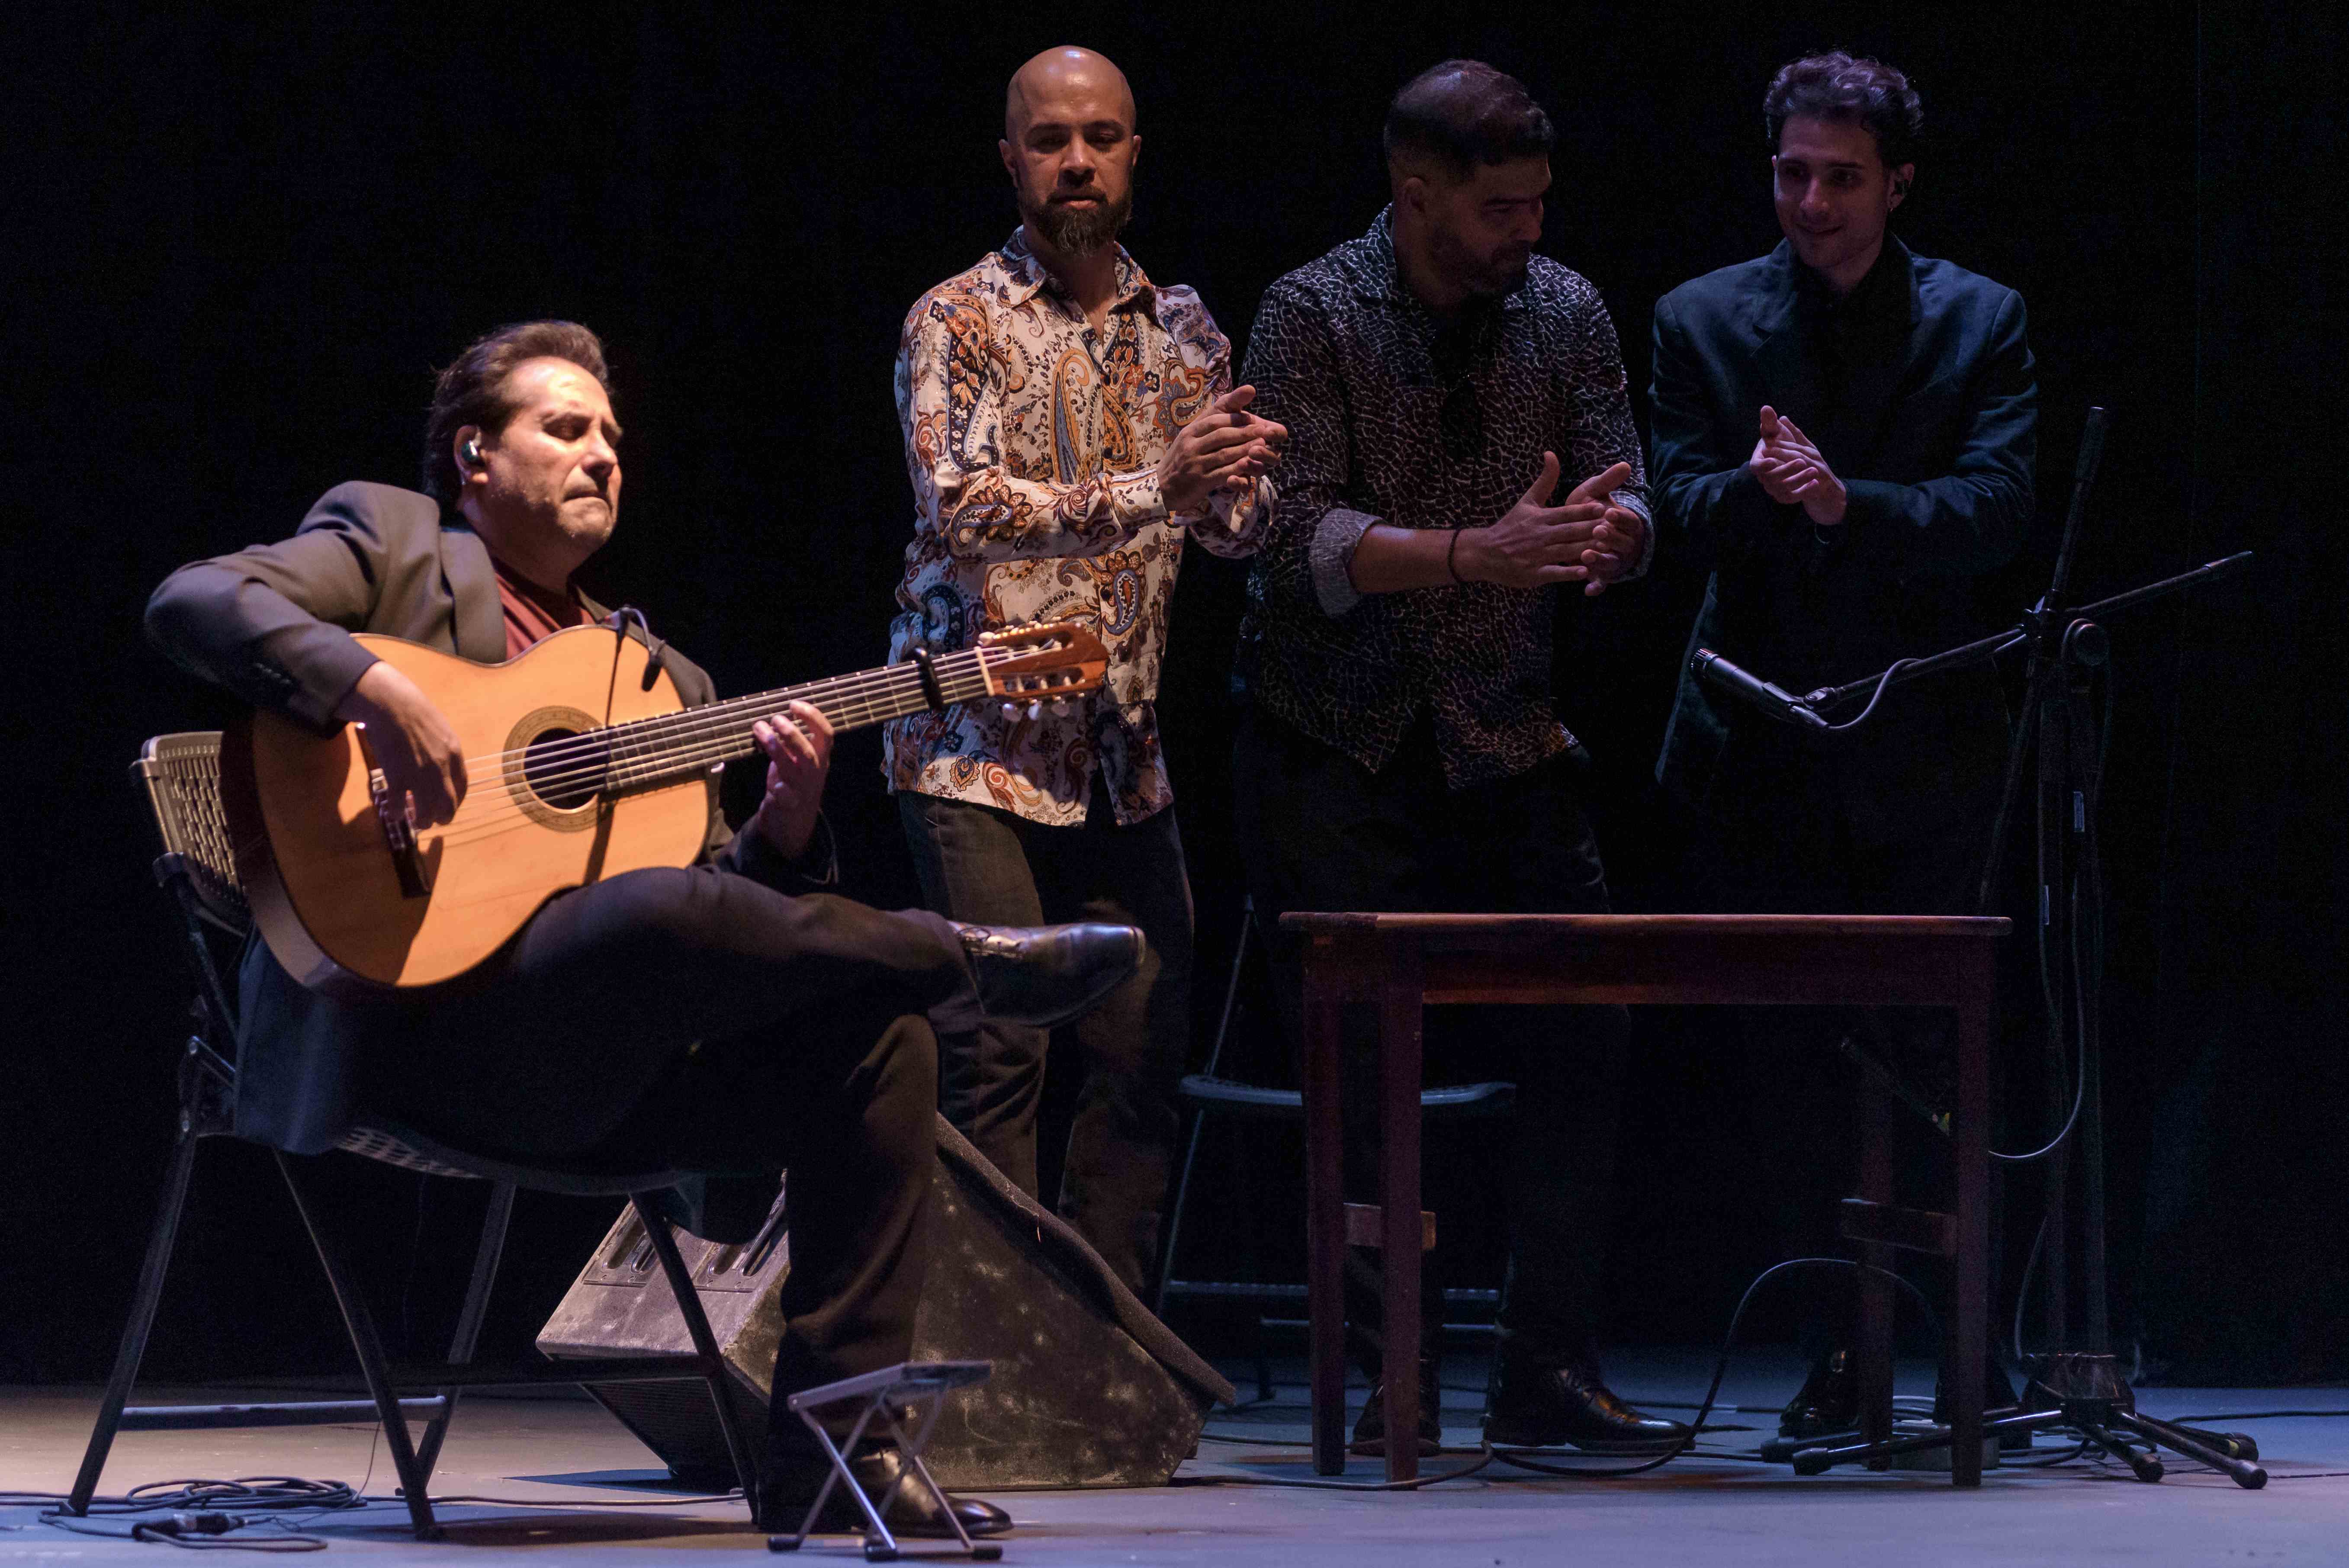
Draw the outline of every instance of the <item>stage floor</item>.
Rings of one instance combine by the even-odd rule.
[[[1209,1439],[1172,1487],[1147,1491],[1000,1494],[1019,1526],[1005,1542],[1005,1561],[1058,1564],[1512,1564],[1564,1562],[1696,1564],[2029,1563],[2101,1560],[2131,1564],[2336,1563],[2349,1558],[2349,1418],[2212,1421],[2254,1434],[2272,1480],[2256,1494],[2179,1459],[2160,1485],[2138,1484],[2116,1465],[1991,1471],[1979,1493],[1954,1492],[1942,1475],[1839,1471],[1809,1480],[1747,1459],[1697,1457],[1630,1480],[1572,1480],[1494,1470],[1412,1493],[1337,1493],[1229,1483],[1237,1478],[1309,1480],[1301,1388],[1287,1383],[1273,1405],[1217,1413],[1209,1432],[1299,1443],[1295,1448]],[[769,1560],[740,1503],[687,1503],[661,1491],[666,1471],[599,1407],[579,1400],[473,1398],[460,1410],[435,1481],[435,1495],[512,1498],[528,1506],[449,1503],[445,1541],[420,1544],[409,1536],[377,1435],[364,1426],[128,1434],[118,1442],[102,1490],[180,1479],[289,1475],[346,1480],[378,1500],[366,1510],[294,1517],[343,1554],[365,1554],[386,1568],[480,1560],[483,1547],[571,1553],[598,1568],[682,1563],[688,1553]],[[0,1491],[60,1491],[70,1483],[97,1399],[91,1389],[0,1389]],[[0,1561],[108,1563],[163,1555],[170,1546],[92,1538],[41,1522],[36,1505],[0,1506]],[[2139,1393],[2154,1415],[2349,1408],[2349,1389],[2243,1390],[2162,1388]],[[1610,1381],[1638,1403],[1693,1404],[1710,1374],[1710,1357],[1695,1352],[1616,1356]],[[1732,1403],[1760,1406],[1785,1398],[1797,1371],[1788,1356],[1744,1357],[1724,1394]],[[1718,1412],[1708,1448],[1749,1451],[1775,1423],[1763,1413]],[[1447,1438],[1472,1445],[1481,1394],[1463,1386],[1446,1392]],[[1930,1394],[1930,1368],[1904,1369],[1902,1393]],[[862,1561],[843,1539],[812,1561]],[[139,1402],[169,1403],[188,1391],[150,1388]],[[1349,1479],[1377,1480],[1376,1461],[1356,1460]],[[225,1538],[262,1542],[266,1526]],[[1446,1455],[1430,1469],[1474,1461]]]

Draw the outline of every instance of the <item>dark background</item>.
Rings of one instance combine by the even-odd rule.
[[[13,9],[0,79],[11,667],[8,1056],[0,1098],[0,1379],[93,1379],[108,1363],[171,1132],[171,1066],[188,988],[147,869],[152,834],[124,771],[142,737],[225,717],[140,640],[144,596],[179,562],[288,531],[319,491],[347,478],[414,484],[430,371],[493,324],[570,315],[607,336],[628,440],[625,527],[593,574],[739,691],[877,663],[911,511],[889,389],[897,326],[914,297],[1003,240],[1014,222],[995,153],[1003,77],[1038,47],[1071,39],[1103,48],[1133,78],[1145,145],[1130,246],[1156,279],[1195,284],[1237,344],[1270,280],[1363,229],[1384,200],[1376,129],[1393,88],[1436,58],[1470,54],[1522,76],[1561,131],[1544,250],[1594,280],[1616,318],[1642,417],[1651,302],[1676,283],[1775,244],[1758,99],[1779,62],[1837,45],[1901,64],[1926,96],[1930,142],[1899,232],[2026,295],[2043,397],[2042,541],[1982,590],[1988,614],[2010,618],[2043,583],[2086,405],[2115,411],[2077,585],[2095,594],[2247,547],[2261,555],[2250,578],[2115,622],[2119,693],[2105,817],[2113,915],[2107,1024],[2117,1303],[2124,1334],[2175,1376],[2284,1379],[2349,1376],[2349,1082],[2333,993],[2344,967],[2343,522],[2331,484],[2341,421],[2342,41],[2315,8],[1968,6],[1443,8],[1448,23],[1384,24],[1374,7],[1218,12],[871,14],[832,28],[591,1],[435,29],[381,4],[287,9],[268,23],[160,18],[135,8]],[[1734,1080],[1717,1021],[1644,1014],[1611,1309],[1618,1340],[1709,1340],[1759,1264]],[[329,1306],[265,1156],[227,1142],[207,1148],[150,1367],[159,1375],[344,1367]],[[1621,908],[1675,908],[1685,827],[1650,776],[1698,583],[1665,556],[1650,581],[1570,607],[1558,659],[1565,715],[1596,752],[1595,810]],[[1194,552],[1179,595],[1163,711],[1199,903],[1203,1050],[1236,927],[1226,686],[1240,571]],[[337,1200],[368,1219],[368,1266],[395,1354],[443,1336],[479,1192],[336,1160]],[[525,1195],[492,1337],[527,1340],[614,1208]],[[854,892],[885,905],[915,898],[871,733],[842,742],[830,801]],[[1202,1214],[1281,1210],[1296,1173],[1275,1157],[1203,1185]],[[2035,1177],[2013,1182],[2010,1245],[2037,1222]],[[2034,1020],[2017,1006],[2009,1033],[2027,1094]]]

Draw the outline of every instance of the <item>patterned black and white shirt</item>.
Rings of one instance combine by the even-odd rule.
[[[1648,517],[1644,473],[1616,334],[1595,288],[1576,273],[1537,255],[1516,291],[1444,324],[1410,294],[1397,270],[1387,212],[1362,236],[1275,282],[1264,297],[1250,336],[1244,379],[1258,389],[1254,410],[1288,426],[1289,442],[1275,478],[1279,501],[1251,573],[1236,681],[1264,711],[1376,770],[1387,764],[1421,713],[1430,711],[1447,782],[1455,789],[1522,772],[1574,743],[1554,711],[1551,674],[1554,589],[1523,590],[1481,582],[1363,596],[1351,588],[1348,568],[1361,535],[1375,523],[1441,531],[1498,521],[1537,475],[1543,450],[1557,451],[1563,469],[1557,495],[1619,460],[1631,465],[1633,482],[1614,492],[1616,503]]]

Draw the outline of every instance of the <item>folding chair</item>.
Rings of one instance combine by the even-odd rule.
[[[412,1130],[367,1116],[340,1141],[342,1150],[427,1175],[490,1181],[492,1191],[450,1355],[446,1363],[389,1366],[369,1311],[302,1174],[308,1159],[272,1150],[320,1260],[357,1355],[370,1399],[245,1405],[126,1408],[157,1311],[201,1140],[233,1134],[239,1021],[222,959],[243,946],[251,915],[237,879],[220,797],[219,732],[191,732],[156,737],[144,746],[133,773],[145,787],[163,846],[154,874],[177,903],[198,984],[194,1026],[179,1064],[180,1130],[133,1304],[98,1416],[67,1509],[86,1515],[116,1433],[128,1429],[331,1423],[368,1417],[380,1421],[417,1536],[440,1536],[427,1488],[462,1388],[495,1385],[701,1379],[707,1387],[747,1502],[757,1511],[755,1469],[724,1384],[729,1375],[669,1225],[658,1220],[653,1196],[682,1178],[678,1171],[617,1175],[525,1167],[451,1150]],[[504,1364],[475,1364],[473,1353],[499,1264],[515,1194],[521,1188],[573,1195],[626,1196],[634,1203],[691,1336],[694,1354]],[[427,1422],[421,1443],[411,1442],[409,1419]],[[432,1390],[428,1397],[401,1399],[398,1389]]]
[[[1177,1275],[1176,1260],[1196,1161],[1207,1121],[1217,1117],[1303,1127],[1303,1098],[1300,1090],[1220,1076],[1234,1027],[1251,946],[1265,945],[1251,895],[1243,895],[1241,922],[1219,1023],[1204,1070],[1182,1078],[1177,1092],[1192,1114],[1190,1130],[1174,1191],[1153,1310],[1163,1318],[1172,1299],[1247,1302],[1302,1312],[1308,1287],[1301,1282],[1191,1280]],[[1442,1123],[1506,1116],[1513,1112],[1516,1086],[1505,1080],[1425,1088],[1420,1099],[1425,1121]],[[1500,1305],[1497,1288],[1450,1287],[1443,1293],[1447,1307],[1478,1309],[1489,1316]],[[1258,1312],[1256,1361],[1258,1400],[1268,1403],[1276,1394],[1263,1331],[1281,1320]],[[1490,1332],[1486,1324],[1472,1321],[1445,1323],[1446,1330]],[[1243,1203],[1241,1212],[1253,1214],[1255,1206]]]

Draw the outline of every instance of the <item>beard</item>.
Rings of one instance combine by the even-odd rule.
[[[1023,199],[1019,205],[1022,222],[1051,249],[1073,257],[1089,257],[1114,242],[1129,221],[1133,202],[1131,189],[1114,202],[1103,202],[1089,210],[1071,210],[1049,201],[1033,207]]]
[[[1438,227],[1431,228],[1431,255],[1439,272],[1475,296],[1495,298],[1510,294],[1525,281],[1529,266],[1531,249],[1513,244],[1493,253],[1477,253],[1454,234]]]

